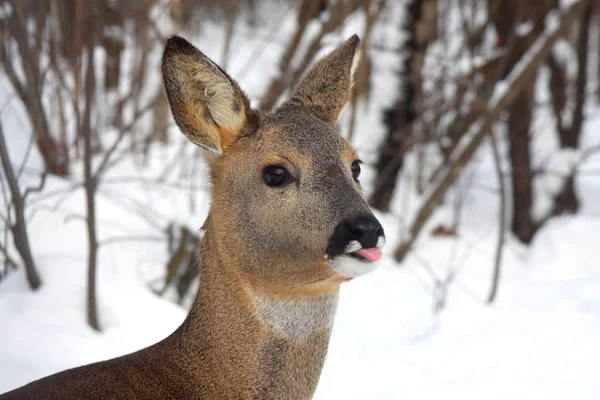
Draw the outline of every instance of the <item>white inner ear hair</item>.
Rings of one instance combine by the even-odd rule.
[[[215,67],[198,70],[194,75],[194,79],[200,82],[205,87],[204,96],[205,106],[216,123],[221,127],[230,130],[235,130],[240,129],[244,122],[245,111],[238,94],[232,82]]]
[[[351,69],[351,81],[352,85],[354,84],[355,80],[355,75],[356,71],[358,68],[362,56],[362,52],[360,48],[357,48],[354,55],[352,62]]]

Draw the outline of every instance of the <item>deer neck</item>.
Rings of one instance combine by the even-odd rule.
[[[177,342],[169,348],[176,348],[179,354],[175,359],[179,370],[183,370],[200,392],[218,397],[223,393],[232,398],[280,398],[299,399],[310,398],[316,388],[327,350],[338,299],[339,290],[293,295],[269,295],[255,289],[232,271],[231,266],[223,262],[209,227],[204,236],[201,247],[201,271],[199,292],[187,319],[169,340]]]

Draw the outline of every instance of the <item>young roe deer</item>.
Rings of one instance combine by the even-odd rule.
[[[351,95],[353,67],[357,59],[358,36],[353,37],[317,63],[293,90],[291,98],[270,115],[263,115],[251,109],[247,97],[227,74],[184,39],[176,37],[169,40],[164,53],[162,70],[167,94],[176,123],[191,141],[206,150],[213,184],[212,203],[200,249],[202,270],[198,295],[186,320],[171,336],[150,347],[126,356],[70,370],[39,380],[0,397],[4,399],[185,399],[310,399],[315,391],[326,355],[341,282],[373,270],[384,242],[383,229],[366,204],[359,181],[360,163],[352,146],[338,134],[335,126]]]

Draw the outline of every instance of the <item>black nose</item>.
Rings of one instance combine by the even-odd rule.
[[[329,242],[327,253],[333,256],[343,254],[351,241],[358,241],[361,245],[363,249],[376,247],[380,237],[384,237],[384,231],[378,220],[372,216],[363,216],[355,219],[342,221],[336,228]]]
[[[348,228],[349,232],[349,240],[356,240],[361,244],[363,248],[369,248],[376,247],[379,237],[383,235],[383,229],[378,220],[373,217],[366,218],[359,218],[351,222]]]

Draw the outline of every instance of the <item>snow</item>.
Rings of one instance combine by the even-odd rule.
[[[543,167],[545,170],[546,174],[535,182],[538,195],[536,196],[532,211],[534,218],[539,221],[545,218],[551,210],[553,200],[561,191],[566,180],[565,177],[570,176],[577,166],[581,157],[580,150],[566,148],[553,151],[545,161]]]
[[[529,34],[533,31],[534,27],[534,23],[531,20],[526,22],[518,24],[515,30],[518,36],[525,36]]]
[[[566,40],[562,39],[558,40],[552,50],[552,54],[558,62],[566,67],[566,78],[571,81],[575,79],[577,74],[577,56],[576,51],[573,45]]]
[[[7,3],[2,3],[4,4],[0,5],[0,18],[4,19],[12,15],[12,9],[11,5]]]
[[[571,7],[579,1],[580,0],[560,0],[560,5],[562,9],[565,9]]]
[[[422,200],[414,191],[414,176],[418,167],[415,157],[408,155],[391,214],[377,214],[384,226],[388,240],[380,270],[343,285],[329,351],[315,399],[440,399],[600,398],[600,248],[597,234],[600,230],[600,179],[583,173],[575,182],[583,204],[578,215],[554,218],[537,233],[530,247],[524,247],[507,234],[499,296],[492,306],[486,305],[498,232],[498,187],[490,148],[485,144],[460,180],[423,231],[460,218],[460,229],[456,238],[441,238],[422,233],[404,263],[398,266],[392,259],[394,249],[405,233],[407,224]],[[50,177],[43,193],[32,195],[28,211],[30,240],[44,285],[36,294],[28,289],[22,269],[10,271],[0,284],[0,394],[50,373],[131,352],[164,338],[181,323],[187,311],[167,298],[157,297],[150,289],[163,274],[167,255],[164,242],[148,240],[106,242],[124,236],[160,237],[160,228],[173,219],[196,230],[201,226],[209,206],[205,167],[197,162],[199,153],[172,126],[169,146],[152,146],[144,169],[134,160],[124,160],[111,169],[101,183],[97,206],[100,247],[98,274],[98,293],[101,334],[90,329],[85,320],[85,271],[87,248],[85,226],[78,217],[85,214],[85,198],[81,188],[56,196],[72,186],[72,182]],[[394,103],[397,67],[401,55],[387,52],[373,55],[373,103],[359,106],[354,143],[366,162],[363,177],[367,191],[372,183],[374,154],[383,136],[380,109]],[[277,73],[276,63],[282,47],[275,41],[265,44],[254,38],[266,36],[269,27],[258,26],[253,37],[244,34],[250,27],[243,27],[234,35],[229,69],[244,77],[239,82],[256,104],[268,80]],[[22,159],[30,139],[21,104],[12,100],[1,115],[14,163]],[[534,142],[534,163],[565,172],[573,168],[581,154],[555,151],[556,143],[547,141],[549,133]],[[221,54],[223,29],[209,22],[192,42],[216,60]],[[402,15],[396,7],[373,32],[374,42],[395,44],[401,36],[397,28]],[[34,150],[21,179],[21,185],[35,184],[41,160]],[[597,145],[598,120],[586,123],[582,141],[588,148]],[[342,32],[326,36],[326,44],[340,43],[363,23],[356,18]],[[293,33],[294,18],[287,13],[280,27],[282,41]],[[577,166],[583,171],[600,169],[600,156],[590,156]],[[550,129],[544,113],[537,114],[535,127]],[[539,185],[551,192],[559,185],[553,177]],[[462,196],[463,210],[457,217],[454,206],[457,196]],[[254,50],[263,44],[262,53],[249,65]],[[81,179],[81,165],[76,164],[74,181]],[[342,132],[347,132],[347,116],[341,122]],[[4,89],[0,96],[10,96]]]

